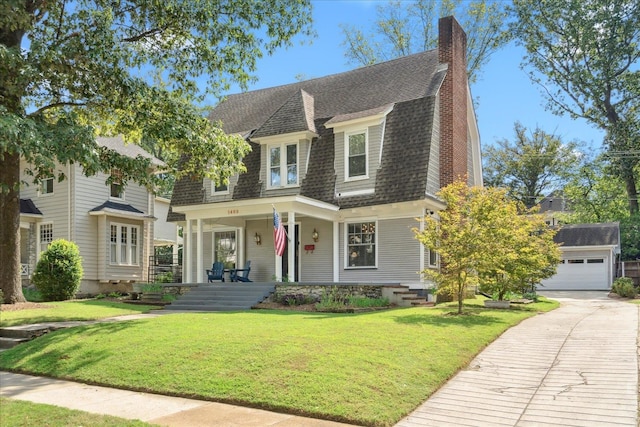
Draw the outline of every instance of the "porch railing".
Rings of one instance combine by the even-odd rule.
[[[149,257],[148,280],[150,282],[175,283],[182,283],[182,265],[179,263],[178,256],[170,255],[153,255]]]
[[[29,276],[30,272],[30,268],[29,264],[21,264],[21,276]]]

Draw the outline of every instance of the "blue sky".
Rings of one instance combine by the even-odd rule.
[[[538,86],[531,82],[520,66],[524,50],[512,44],[494,54],[471,89],[473,97],[479,102],[476,110],[482,146],[490,145],[500,139],[512,139],[514,122],[519,121],[530,130],[539,125],[543,130],[561,136],[564,141],[578,140],[600,150],[604,133],[582,120],[573,120],[567,116],[559,117],[545,110],[543,97]],[[256,74],[259,81],[249,86],[250,90],[296,82],[296,75],[302,75],[311,78],[347,71],[356,67],[347,62],[342,44],[343,37],[338,24],[345,23],[360,27],[366,34],[376,18],[376,1],[360,0],[321,0],[313,2],[313,26],[318,36],[311,41],[301,45],[302,38],[297,38],[292,48],[278,50],[273,56],[259,59]],[[236,88],[229,93],[240,91]]]

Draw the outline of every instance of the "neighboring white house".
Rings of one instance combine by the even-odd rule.
[[[466,72],[466,35],[454,18],[440,19],[439,48],[338,74],[229,96],[211,112],[209,119],[222,122],[226,133],[243,135],[253,150],[243,159],[248,172],[231,177],[229,185],[216,185],[208,180],[179,179],[173,192],[170,218],[184,227],[184,282],[206,282],[205,270],[216,260],[238,267],[251,260],[251,280],[264,282],[283,279],[301,282],[396,282],[419,288],[425,284],[420,272],[427,268],[438,268],[438,258],[415,239],[412,227],[421,227],[416,218],[444,209],[444,203],[435,196],[439,189],[458,179],[466,179],[470,185],[482,185],[479,135]],[[278,211],[288,233],[288,244],[283,256],[277,256],[274,247],[274,208]]]
[[[118,182],[107,186],[105,182],[108,176],[102,173],[87,178],[78,165],[60,166],[57,172],[63,172],[67,178],[61,182],[53,177],[44,180],[40,186],[28,185],[21,190],[21,212],[20,219],[22,276],[23,284],[27,284],[41,253],[52,240],[63,238],[74,242],[78,245],[83,261],[84,274],[79,293],[90,294],[131,290],[131,283],[145,280],[148,273],[148,260],[153,251],[156,227],[164,231],[164,226],[157,226],[166,222],[166,211],[160,218],[155,215],[155,196],[145,188],[130,182],[124,190]],[[105,138],[101,137],[96,139],[99,145],[130,157],[140,155],[153,158],[153,164],[159,167],[164,164],[136,145],[124,143],[121,137]],[[176,238],[175,225],[171,224],[167,239]],[[26,164],[22,164],[20,170],[25,171]],[[119,171],[115,170],[111,173],[117,175]],[[21,176],[27,182],[29,177]]]
[[[615,267],[617,257],[620,253],[620,236],[619,223],[597,223],[595,224],[585,224],[561,225],[554,239],[556,243],[561,244],[562,260],[558,266],[556,275],[542,282],[542,286],[538,290],[609,290],[615,278]]]

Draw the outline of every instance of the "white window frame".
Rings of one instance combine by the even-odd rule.
[[[53,222],[45,222],[43,223],[39,223],[37,232],[38,240],[37,244],[38,246],[38,260],[41,253],[45,251],[50,243],[54,240],[54,226]],[[50,227],[50,237],[49,235],[50,240],[43,240],[42,235],[43,229],[46,227]]]
[[[114,222],[110,222],[108,235],[109,239],[109,264],[116,266],[139,266],[142,246],[142,236],[140,232],[140,226],[136,225]],[[133,259],[132,252],[132,237],[134,228],[136,230],[135,259]],[[124,248],[122,241],[122,230],[124,227],[127,231],[127,237]],[[114,242],[112,238],[112,227],[116,227],[116,241]],[[115,251],[116,261],[113,260],[112,247],[115,247]],[[123,248],[125,255],[126,259],[122,260]]]
[[[212,180],[211,183],[211,195],[227,195],[230,193],[229,188],[229,183],[226,184],[226,189],[224,190],[216,190],[217,185],[216,185],[215,181]]]
[[[378,269],[378,264],[379,234],[379,225],[377,219],[367,218],[363,218],[363,219],[347,221],[344,224],[344,261],[345,269]],[[373,223],[375,227],[373,249],[375,251],[374,256],[374,265],[364,266],[351,266],[349,260],[350,262],[349,224],[361,224],[363,223]],[[366,246],[366,243],[361,243],[363,247]]]
[[[54,181],[55,183],[54,177],[47,177],[49,178],[42,179],[40,183],[40,185],[38,189],[38,194],[40,197],[44,197],[51,196],[54,194]],[[45,183],[48,183],[46,182],[50,182],[51,187],[51,191],[47,192],[43,191],[46,187]]]
[[[367,128],[344,132],[344,164],[345,182],[362,180],[369,178],[369,137],[368,126]],[[360,134],[364,134],[365,140],[365,150],[364,154],[365,158],[365,174],[352,177],[350,176],[349,163],[350,151],[349,138],[354,135],[358,135]]]
[[[437,268],[439,263],[439,257],[438,252],[427,249],[427,266],[431,268]],[[434,257],[435,263],[432,263],[432,254]]]
[[[274,189],[292,187],[298,187],[300,179],[300,146],[299,142],[285,142],[287,143],[271,144],[267,145],[266,160],[267,166],[266,170],[267,178],[267,189]],[[280,185],[272,185],[271,176],[271,150],[277,147],[280,151]],[[296,146],[296,183],[288,183],[287,146]]]

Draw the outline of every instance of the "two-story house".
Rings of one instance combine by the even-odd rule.
[[[42,251],[55,239],[63,238],[74,242],[78,245],[83,262],[84,275],[79,293],[86,294],[105,293],[115,291],[130,291],[130,283],[146,280],[149,255],[153,254],[155,196],[144,187],[131,183],[123,187],[116,178],[111,186],[105,183],[108,176],[102,173],[86,178],[79,165],[60,165],[56,173],[63,172],[67,178],[60,182],[53,176],[45,180],[38,186],[31,185],[21,189],[21,212],[20,219],[22,276],[23,284],[27,284]],[[121,137],[98,137],[98,144],[126,156],[135,157],[139,155],[152,158],[155,166],[160,167],[164,164],[139,147],[133,144],[126,145]],[[27,165],[23,163],[21,170],[25,170]],[[112,174],[118,175],[118,171],[113,169]]]
[[[216,260],[241,266],[251,260],[251,280],[258,281],[284,280],[303,282],[398,282],[416,287],[423,286],[420,271],[438,266],[437,254],[431,253],[414,239],[413,227],[420,227],[418,219],[443,209],[445,204],[435,196],[440,188],[461,177],[473,185],[482,185],[479,135],[467,78],[465,53],[466,35],[454,18],[440,19],[439,45],[437,49],[342,73],[287,85],[231,95],[211,111],[210,120],[221,121],[226,133],[243,135],[253,149],[244,159],[247,172],[231,178],[229,184],[217,186],[209,180],[184,179],[177,182],[173,194],[171,219],[184,226],[184,281],[189,282],[206,282],[205,270]],[[279,213],[287,229],[288,241],[283,257],[277,256],[274,247],[274,209]]]

